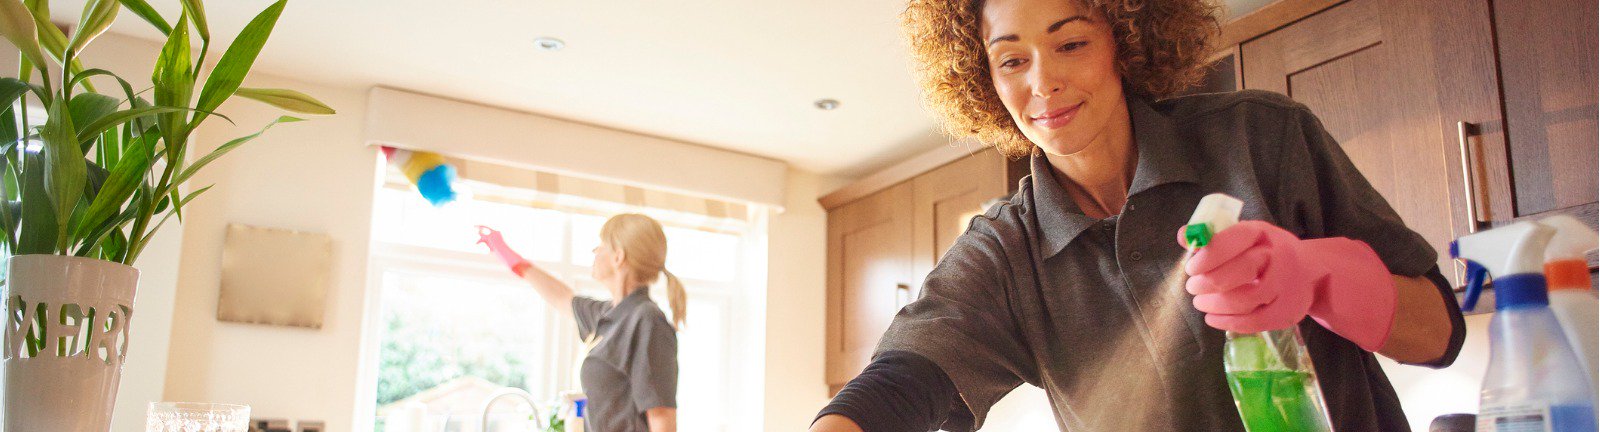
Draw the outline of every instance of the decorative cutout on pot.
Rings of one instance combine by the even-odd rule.
[[[59,357],[85,357],[99,360],[108,365],[121,366],[128,346],[128,322],[131,318],[131,306],[113,303],[99,303],[86,309],[79,303],[65,303],[57,307],[47,303],[30,303],[22,295],[12,295],[6,302],[7,309],[4,336],[3,360],[28,359],[44,356]]]

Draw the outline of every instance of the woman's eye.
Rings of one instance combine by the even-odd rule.
[[[999,65],[1000,69],[1011,69],[1022,65],[1025,60],[1018,58],[1010,58],[1002,61]]]
[[[1064,52],[1069,52],[1074,51],[1088,44],[1087,42],[1081,41],[1076,41],[1074,42],[1069,42],[1063,45],[1059,49],[1059,51]]]

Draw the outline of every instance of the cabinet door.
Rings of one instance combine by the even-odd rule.
[[[826,380],[835,392],[863,369],[893,316],[910,293],[913,283],[911,261],[911,184],[906,182],[832,210],[828,216],[828,279]]]
[[[1499,213],[1493,222],[1557,212],[1577,213],[1592,226],[1596,223],[1597,182],[1597,139],[1597,53],[1597,3],[1593,0],[1522,0],[1492,2],[1495,33],[1503,98],[1506,160],[1491,159],[1493,169],[1510,169],[1509,194],[1502,190],[1488,198]],[[1513,205],[1508,218],[1506,205]],[[1495,185],[1505,189],[1505,182]]]
[[[985,211],[984,203],[1007,196],[1006,159],[991,149],[955,161],[918,176],[912,180],[913,200],[913,265],[915,282],[913,296],[920,294],[921,282],[932,270],[936,263],[966,229],[971,218]]]
[[[1461,233],[1454,229],[1457,215],[1453,210],[1449,175],[1459,175],[1446,164],[1445,148],[1454,148],[1455,134],[1442,127],[1438,95],[1444,83],[1436,82],[1433,52],[1437,47],[1428,22],[1430,5],[1420,0],[1350,0],[1240,45],[1244,87],[1281,92],[1310,107],[1368,180],[1397,211],[1407,225],[1423,235],[1438,251],[1445,251],[1450,240]],[[1453,276],[1448,255],[1441,252],[1439,262],[1447,276]]]

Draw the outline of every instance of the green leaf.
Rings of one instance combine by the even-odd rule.
[[[0,106],[3,106],[7,111],[11,111],[12,105],[20,98],[30,90],[31,85],[16,78],[5,77],[0,79]],[[13,140],[0,140],[0,142],[8,142]]]
[[[187,15],[183,15],[169,36],[166,43],[158,57],[152,76],[156,106],[188,108],[194,85],[191,70],[190,46]],[[187,114],[169,112],[158,116],[157,121],[167,145],[181,147],[188,134]]]
[[[175,203],[172,208],[174,214],[176,214],[181,224],[183,218],[181,209],[184,202],[180,198],[176,189],[174,189],[170,194],[169,200]]]
[[[38,8],[33,11],[33,19],[41,47],[59,64],[65,62],[65,53],[67,45],[66,35],[57,27],[49,21],[50,17],[47,8],[48,2],[41,1]]]
[[[87,178],[84,155],[80,149],[70,113],[64,101],[57,100],[49,108],[49,118],[41,132],[45,148],[40,152],[44,159],[47,174],[44,178],[46,194],[50,199],[58,227],[65,227],[83,192]],[[66,248],[67,230],[59,230],[58,249]]]
[[[146,2],[143,0],[120,0],[123,6],[133,13],[152,25],[164,35],[171,33],[171,27],[159,13]]]
[[[176,186],[181,184],[196,173],[200,169],[225,154],[265,133],[270,128],[280,123],[288,123],[302,121],[302,119],[286,116],[282,116],[267,125],[257,132],[253,134],[237,138],[226,143],[198,159],[192,164],[184,168],[169,184]]]
[[[137,131],[141,132],[157,128],[156,119],[147,117],[142,117],[134,120],[131,131]],[[134,108],[148,107],[153,106],[151,102],[141,97],[133,99],[130,105]]]
[[[92,200],[96,196],[102,188],[110,173],[105,169],[95,164],[87,159],[85,159],[86,179],[86,184],[83,199]]]
[[[75,94],[69,103],[69,109],[74,122],[80,124],[93,124],[110,114],[116,111],[121,102],[116,99],[95,93],[86,93]],[[79,139],[79,143],[84,145],[87,153],[87,145],[91,140]],[[100,131],[87,134],[90,138],[98,136]],[[78,136],[81,138],[85,136],[84,131],[80,131]]]
[[[68,39],[64,33],[50,21],[50,15],[47,1],[39,0],[31,0],[27,2],[32,6],[32,13],[40,44],[49,55],[59,64],[66,64],[73,74],[81,73],[84,69],[80,60],[72,59],[69,65],[66,62],[65,56]],[[82,84],[84,88],[90,91],[95,91],[94,86],[85,80]],[[39,63],[41,67],[45,64]]]
[[[330,115],[336,113],[334,109],[308,95],[294,90],[284,89],[273,89],[239,88],[235,93],[235,95],[263,102],[273,106],[293,112],[317,115]]]
[[[120,4],[115,0],[88,0],[77,27],[68,46],[68,51],[75,53],[80,52],[93,40],[109,28],[120,9]]]
[[[5,250],[16,251],[15,243],[16,223],[17,219],[20,215],[20,203],[11,200],[16,191],[16,186],[13,182],[14,168],[11,163],[16,141],[17,129],[17,123],[13,105],[7,104],[0,108],[0,142],[8,142],[13,144],[3,146],[5,150],[0,150],[0,242],[5,246]],[[11,203],[16,203],[18,208],[11,208]]]
[[[101,133],[100,140],[100,145],[96,147],[96,152],[95,161],[104,166],[110,166],[114,167],[120,157],[122,146],[122,137],[124,134],[118,128],[114,127]]]
[[[21,179],[21,214],[18,245],[13,253],[17,255],[28,254],[55,254],[59,226],[50,202],[42,198],[46,196],[45,176],[46,172],[43,154],[24,152],[26,168]]]
[[[0,106],[0,143],[5,143],[0,145],[0,162],[10,161],[11,152],[19,138],[19,126],[16,120],[16,114],[14,106],[11,102]]]
[[[127,123],[134,122],[140,119],[170,113],[187,111],[186,109],[170,107],[152,107],[131,108],[110,113],[83,127],[78,134],[81,142],[86,142],[98,136],[102,133],[116,126]]]
[[[175,213],[168,213],[161,218],[140,240],[141,245],[148,243],[150,239],[166,222]],[[209,185],[200,189],[194,191],[180,199],[176,200],[175,209],[187,204],[195,198],[212,188],[215,185]]]
[[[108,76],[116,80],[121,86],[124,91],[124,95],[130,100],[136,99],[137,95],[134,91],[130,83],[111,72],[103,69],[95,68],[78,72],[73,74],[72,81],[68,84],[69,87],[94,76]]]
[[[22,3],[18,0],[0,0],[0,32],[4,32],[4,37],[17,47],[23,56],[34,65],[42,67],[46,64],[45,57],[38,39],[36,25],[31,11]]]
[[[105,241],[102,245],[101,256],[95,258],[106,260],[116,260],[125,253],[128,245],[126,235],[120,230],[112,229],[109,233]]]
[[[85,216],[75,230],[79,235],[86,234],[89,229],[99,226],[114,215],[133,194],[152,165],[151,150],[155,140],[155,135],[145,135],[131,142],[123,157],[112,169],[104,184],[85,212]]]
[[[185,13],[192,18],[198,34],[203,41],[209,41],[210,35],[203,4],[201,0],[181,0],[182,6]]]
[[[213,111],[237,90],[256,59],[269,36],[287,1],[279,0],[257,15],[240,33],[225,52],[214,69],[208,77],[196,103],[196,109],[203,112]],[[206,115],[201,112],[191,121],[191,125],[198,124]]]

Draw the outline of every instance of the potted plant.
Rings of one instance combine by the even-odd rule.
[[[181,0],[182,11],[175,23],[170,23],[143,0],[88,0],[77,24],[67,33],[50,23],[49,0],[0,0],[0,33],[22,53],[17,76],[0,78],[0,250],[9,258],[3,301],[6,313],[0,350],[6,373],[4,430],[106,432],[118,387],[134,305],[138,271],[131,266],[160,227],[174,215],[181,221],[183,207],[209,187],[185,192],[184,184],[200,169],[278,123],[300,120],[283,116],[253,134],[234,139],[195,159],[188,158],[189,138],[203,121],[224,116],[214,111],[232,96],[241,96],[300,113],[333,114],[332,108],[293,90],[240,88],[286,4],[276,1],[247,24],[209,71],[204,66],[211,36],[201,0]],[[109,26],[124,8],[166,34],[166,42],[154,61],[151,88],[142,91],[111,72],[86,66],[77,55]],[[47,120],[40,124],[29,122],[29,110],[44,110]],[[106,92],[97,91],[90,78],[113,84]]]

